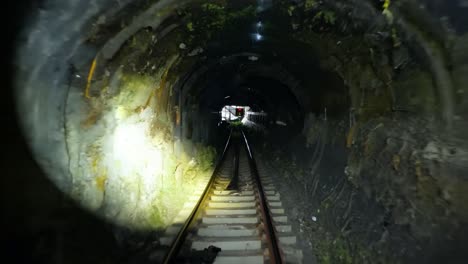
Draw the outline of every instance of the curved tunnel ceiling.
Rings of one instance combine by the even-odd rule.
[[[461,102],[456,102],[456,91],[448,69],[446,28],[433,20],[415,19],[413,13],[423,14],[427,11],[409,1],[393,1],[388,5],[373,0],[331,1],[235,1],[171,0],[149,1],[78,0],[62,1],[49,0],[44,3],[24,30],[18,54],[17,99],[25,133],[38,161],[58,187],[90,210],[111,221],[139,228],[145,228],[164,223],[168,219],[160,219],[162,207],[152,211],[147,208],[163,194],[163,180],[175,185],[184,182],[184,175],[193,165],[209,167],[203,160],[193,160],[200,153],[211,153],[207,146],[198,146],[197,142],[208,143],[215,132],[216,117],[206,113],[227,103],[226,96],[236,96],[240,102],[243,96],[259,99],[258,108],[291,110],[300,133],[306,115],[348,116],[350,109],[365,121],[375,116],[402,109],[436,117],[452,128]],[[397,86],[407,82],[407,73],[432,76],[433,82],[424,87],[417,101]],[[133,155],[145,155],[140,160]],[[269,83],[264,88],[258,83]],[[248,88],[255,90],[249,95]]]

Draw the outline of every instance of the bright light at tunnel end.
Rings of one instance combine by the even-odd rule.
[[[256,41],[260,41],[264,38],[263,37],[261,34],[257,33],[255,35],[255,39]]]

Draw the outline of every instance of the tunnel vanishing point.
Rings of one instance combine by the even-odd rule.
[[[32,4],[17,39],[15,90],[17,116],[25,138],[37,162],[59,191],[115,229],[146,234],[157,241],[158,231],[168,227],[200,183],[211,175],[229,134],[228,127],[241,126],[249,136],[258,159],[271,168],[289,218],[296,230],[308,263],[467,263],[468,185],[468,39],[467,1],[406,0],[169,0],[44,0]],[[266,116],[257,122],[225,124],[220,114],[224,106],[248,106],[251,113]],[[119,240],[128,241],[128,236],[115,231]]]

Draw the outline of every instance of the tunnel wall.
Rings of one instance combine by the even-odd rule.
[[[360,8],[350,10],[340,1],[319,4],[307,0],[304,6],[298,5],[284,6],[291,18],[291,26],[296,29],[295,38],[319,50],[321,67],[338,73],[348,89],[349,109],[333,117],[306,109],[305,125],[301,135],[290,138],[287,143],[276,147],[270,143],[264,146],[270,165],[278,171],[278,180],[284,192],[291,193],[292,218],[303,232],[303,239],[308,241],[321,263],[436,263],[440,262],[463,263],[467,256],[461,245],[466,244],[466,213],[465,202],[467,161],[466,136],[458,132],[466,130],[464,95],[461,74],[465,58],[460,51],[465,47],[463,32],[454,33],[431,19],[421,21],[423,6],[407,5],[410,1],[402,1],[386,9],[354,1]],[[347,23],[342,12],[360,12]],[[314,22],[316,14],[325,14],[322,23]],[[381,38],[380,33],[393,31],[396,35]],[[329,94],[331,100],[342,100],[344,96]],[[349,32],[363,26],[362,31]],[[329,17],[341,18],[335,21]]]
[[[326,220],[324,225],[315,225],[309,214],[303,223],[325,238],[316,250],[336,257],[336,261],[347,260],[356,249],[348,244],[358,245],[360,249],[372,248],[372,252],[360,251],[362,260],[371,259],[383,249],[396,250],[404,243],[425,240],[432,234],[438,236],[433,246],[442,241],[454,241],[450,237],[465,220],[464,209],[465,191],[466,147],[460,143],[465,138],[467,95],[465,82],[466,70],[466,38],[455,37],[455,50],[447,44],[445,32],[427,30],[434,24],[412,19],[403,3],[385,8],[377,7],[370,1],[297,1],[278,7],[282,19],[287,18],[282,32],[292,33],[283,43],[300,42],[317,54],[321,70],[339,75],[347,90],[330,93],[327,86],[316,88],[307,84],[308,71],[301,71],[301,92],[312,97],[321,91],[316,102],[329,102],[315,109],[304,107],[305,127],[300,135],[288,138],[298,143],[289,150],[299,152],[306,148],[303,157],[310,159],[290,167],[288,156],[284,157],[285,168],[299,171],[286,176],[297,183],[311,201],[327,201],[300,209],[305,212],[319,207]],[[191,31],[188,21],[165,31],[156,27],[171,17],[166,13],[152,15],[144,12],[140,19],[131,19],[129,13],[112,22],[118,26],[107,28],[106,17],[97,14],[117,14],[129,1],[47,1],[24,32],[18,55],[18,111],[23,123],[24,131],[38,161],[61,190],[71,195],[85,207],[114,222],[141,227],[162,226],[171,219],[161,219],[161,215],[171,216],[176,210],[166,211],[169,198],[184,192],[182,187],[152,193],[152,186],[162,187],[165,183],[151,184],[147,190],[141,190],[143,177],[131,171],[132,177],[120,177],[118,165],[114,164],[112,147],[128,146],[134,152],[122,153],[137,155],[134,144],[144,145],[150,157],[164,148],[170,155],[160,155],[159,164],[171,164],[167,177],[156,177],[175,183],[184,182],[184,177],[211,165],[208,159],[198,160],[193,156],[213,156],[212,150],[198,144],[211,137],[203,126],[206,122],[193,104],[184,105],[177,99],[169,100],[181,73],[191,72],[199,57],[209,56],[195,52],[193,60],[186,58],[201,46],[208,46],[208,35],[201,34],[189,45],[186,31]],[[205,16],[213,18],[200,31],[212,33],[228,25],[232,17],[251,17],[250,11],[233,15],[215,5],[204,8]],[[333,178],[327,175],[330,164],[320,162],[321,152],[333,158],[335,153],[346,155],[339,161],[348,167],[333,167]],[[327,118],[322,110],[334,102],[345,103],[350,109],[337,114],[333,119]],[[89,88],[89,99],[85,91],[90,66],[96,57],[98,66]],[[147,132],[155,131],[160,142],[130,141],[141,136],[154,140]],[[366,221],[373,221],[366,236],[349,236],[367,228]],[[121,135],[126,133],[124,144],[112,144],[116,134]],[[422,219],[413,212],[420,206],[429,217]],[[406,140],[392,140],[392,134],[404,132]],[[160,47],[151,54],[147,53],[154,43],[153,33]],[[447,213],[457,221],[440,222],[440,217]],[[349,206],[341,200],[354,201],[354,192],[360,201]],[[146,193],[151,193],[148,200],[135,207]],[[170,156],[182,160],[183,166],[176,166]],[[397,122],[408,125],[395,132]],[[159,1],[158,6],[172,3],[176,1]],[[443,136],[447,132],[456,135],[455,139]],[[348,218],[333,218],[343,212]],[[324,182],[321,192],[313,189]],[[427,244],[421,243],[421,248],[431,251]],[[181,125],[177,126],[176,116],[181,116]],[[448,211],[438,210],[449,203]],[[404,252],[394,258],[409,256]],[[416,149],[417,154],[410,153],[409,148]],[[141,160],[130,157],[137,165]],[[422,186],[422,197],[416,192]],[[138,10],[154,10],[147,6]],[[111,141],[107,149],[101,146]],[[137,136],[128,138],[128,132]],[[177,130],[184,131],[180,138]]]
[[[171,99],[173,86],[177,75],[169,72],[178,60],[179,43],[170,40],[152,55],[156,57],[146,72],[135,71],[152,50],[150,44],[169,35],[170,31],[158,27],[171,13],[172,9],[157,13],[166,5],[173,8],[182,3],[173,1],[159,1],[149,7],[142,4],[140,16],[134,17],[130,24],[120,29],[113,29],[115,36],[106,41],[101,34],[109,34],[109,27],[103,33],[95,28],[106,27],[106,22],[117,24],[122,20],[128,21],[128,15],[123,11],[130,2],[108,1],[93,2],[77,1],[46,1],[24,32],[24,38],[19,43],[17,84],[18,111],[26,137],[38,162],[61,191],[75,199],[80,205],[113,223],[138,229],[159,228],[169,224],[199,179],[209,175],[215,153],[213,148],[202,145],[208,135],[198,130],[195,139],[178,138],[174,133],[177,112]],[[56,17],[62,20],[57,24]]]
[[[89,1],[47,1],[42,7],[42,12],[38,12],[31,15],[31,20],[22,33],[24,40],[19,43],[17,66],[18,72],[16,79],[17,85],[18,113],[22,120],[24,132],[34,131],[34,133],[25,133],[38,161],[53,179],[62,191],[69,192],[71,187],[71,177],[69,169],[67,148],[65,143],[64,124],[65,105],[70,77],[70,67],[71,63],[82,66],[92,57],[92,50],[80,46],[80,37],[87,22],[106,6],[110,5],[113,1],[101,1],[101,7]],[[71,9],[75,9],[80,12],[73,13],[67,12]],[[55,21],[60,16],[60,22]]]

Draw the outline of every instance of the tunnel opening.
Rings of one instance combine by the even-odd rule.
[[[468,39],[458,18],[434,16],[434,6],[453,8],[438,1],[310,1],[203,1],[103,1],[93,4],[71,0],[65,3],[49,0],[23,31],[24,38],[18,41],[16,88],[19,113],[23,113],[20,118],[25,136],[37,161],[57,188],[81,207],[104,220],[123,244],[133,239],[126,230],[146,234],[136,240],[147,250],[146,241],[157,241],[165,229],[171,225],[190,197],[211,175],[224,150],[230,128],[245,130],[259,162],[270,169],[288,208],[287,213],[299,235],[306,260],[315,263],[378,263],[382,262],[427,263],[452,254],[454,261],[466,257],[454,246],[462,240],[468,218],[466,204],[467,139],[465,133],[468,104],[466,85]]]
[[[236,121],[240,122],[244,119],[245,113],[251,108],[248,106],[227,105],[222,108],[221,112],[221,121]]]

